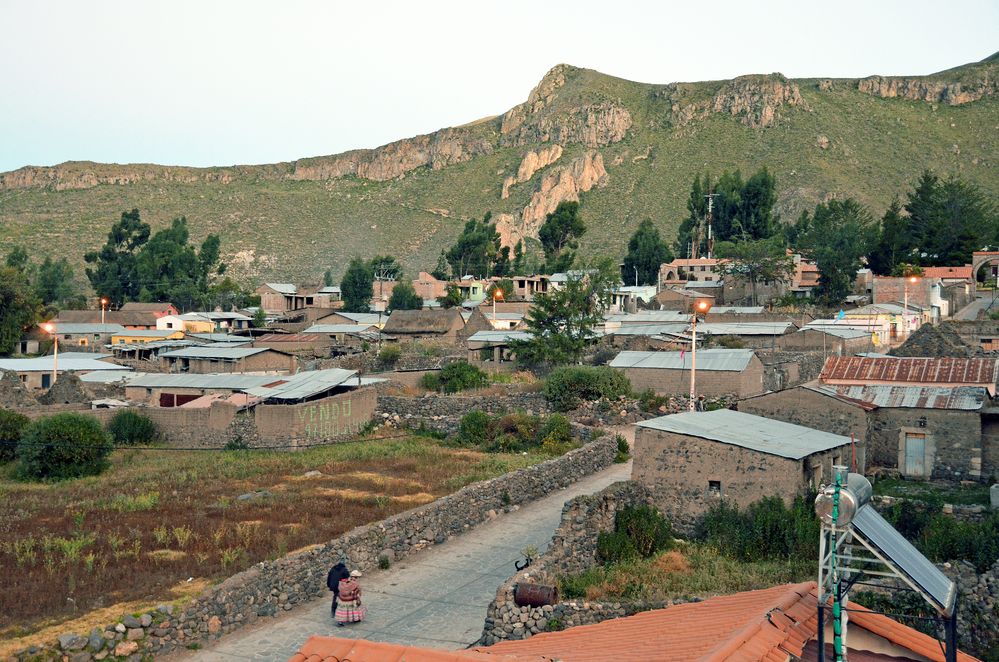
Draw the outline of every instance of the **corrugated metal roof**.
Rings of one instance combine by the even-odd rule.
[[[895,529],[879,515],[871,504],[867,504],[856,513],[852,522],[853,528],[860,533],[862,537],[875,546],[889,560],[896,570],[906,576],[925,591],[937,604],[938,608],[948,615],[952,612],[956,596],[955,584],[949,579],[932,563]]]
[[[487,319],[491,320],[495,319],[498,320],[517,321],[523,319],[524,315],[523,313],[511,312],[500,312],[494,313],[490,310],[487,309],[484,313]]]
[[[340,294],[342,289],[338,286],[327,286],[318,290],[317,294]]]
[[[976,411],[982,408],[987,397],[987,392],[985,388],[978,386],[943,387],[874,385],[828,385],[813,383],[803,387],[829,396],[847,399],[879,407],[892,408],[917,408]]]
[[[820,374],[821,381],[857,382],[863,384],[882,382],[938,384],[968,384],[986,386],[993,392],[995,387],[997,364],[994,358],[931,358],[887,357],[829,357]]]
[[[297,286],[289,283],[265,283],[266,286],[282,294],[293,295],[297,293]]]
[[[643,351],[622,351],[608,364],[612,367],[621,368],[682,369],[689,370],[691,366],[691,352]],[[739,349],[712,349],[702,349],[697,352],[697,370],[743,372],[754,356],[753,350]]]
[[[717,335],[782,335],[788,332],[794,325],[790,322],[750,322],[716,323],[701,323],[697,329],[698,333]]]
[[[340,369],[329,369],[314,371],[302,372],[282,378],[278,381],[273,380],[268,385],[244,389],[245,393],[262,398],[264,401],[273,400],[285,401],[306,399],[345,385],[360,385],[359,381],[354,378],[354,384],[344,384],[357,375],[357,371]]]
[[[618,328],[612,328],[606,332],[609,334],[628,336],[649,336],[663,334],[681,334],[687,331],[690,326],[687,322],[681,323],[651,324],[640,324],[624,325]]]
[[[257,338],[254,342],[265,343],[298,342],[306,342],[329,341],[325,334],[304,332],[297,334],[285,334],[275,333],[263,335]]]
[[[262,352],[271,351],[276,351],[269,348],[214,346],[204,346],[200,347],[192,347],[163,353],[159,356],[171,358],[216,359],[227,359],[236,360],[245,358]]]
[[[122,325],[118,324],[84,323],[64,322],[52,322],[55,334],[112,334],[121,333],[127,330]]]
[[[360,324],[375,325],[381,322],[385,322],[389,319],[390,315],[383,313],[351,313],[339,311],[333,311],[338,315],[347,319],[353,320],[355,323]]]
[[[245,343],[251,340],[249,337],[225,333],[189,333],[187,337],[218,343]]]
[[[128,369],[122,366],[92,358],[75,358],[59,355],[56,368],[59,373],[66,372],[103,371],[110,370],[119,371]],[[43,357],[10,359],[0,359],[0,369],[9,370],[17,372],[51,372],[53,368],[53,355]]]
[[[638,313],[625,313],[613,314],[606,316],[607,322],[616,322],[623,325],[665,323],[672,322],[689,322],[691,318],[690,314],[684,313],[677,311],[645,311]]]
[[[148,373],[137,375],[128,382],[128,386],[151,388],[179,388],[240,390],[259,386],[283,379],[283,376],[273,375],[255,375],[239,373],[221,374],[214,373],[208,374],[179,374]]]
[[[240,313],[232,312],[201,312],[197,314],[209,319],[210,320],[226,320],[247,321],[253,319]]]
[[[155,341],[144,343],[135,343],[111,345],[112,350],[116,352],[122,352],[145,351],[165,348],[168,347],[179,347],[200,346],[203,344],[188,340],[163,340],[161,341]]]
[[[870,338],[872,334],[868,331],[849,327],[839,328],[832,326],[808,326],[799,330],[798,333],[806,331],[815,332],[844,339]]]
[[[468,342],[483,342],[504,343],[513,340],[531,340],[531,334],[523,331],[495,330],[493,331],[478,331],[468,338]]]
[[[717,288],[722,288],[724,285],[723,281],[689,281],[685,283],[684,287],[689,289],[708,288],[714,289]]]
[[[120,332],[117,332],[111,335],[120,336],[146,338],[166,338],[172,335],[176,335],[180,330],[139,329],[124,329]]]
[[[319,333],[326,334],[349,333],[360,333],[370,329],[375,325],[369,324],[316,324],[305,329],[303,333]]]
[[[761,314],[765,311],[763,306],[717,306],[710,309],[709,314]]]
[[[641,427],[693,436],[738,446],[752,450],[791,459],[800,459],[816,453],[851,444],[851,438],[784,422],[726,409],[707,412],[688,412],[660,417],[635,424]]]
[[[142,373],[135,373],[129,368],[124,368],[119,365],[117,370],[105,370],[90,372],[80,375],[80,381],[88,383],[113,383],[121,381],[127,381]]]

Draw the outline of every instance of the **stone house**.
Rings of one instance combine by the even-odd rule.
[[[132,369],[103,360],[110,355],[104,354],[77,352],[60,352],[57,363],[52,355],[30,358],[0,358],[0,369],[14,372],[25,387],[31,390],[51,388],[53,368],[57,370],[57,377],[65,373],[73,373],[80,375],[98,371],[119,371]]]
[[[795,332],[782,336],[778,344],[782,348],[790,350],[819,350],[828,355],[832,354],[842,356],[853,355],[858,353],[875,351],[870,332],[862,329],[829,325],[802,328]]]
[[[814,381],[799,387],[739,401],[738,411],[816,428],[835,434],[852,435],[865,453],[867,467],[894,470],[906,477],[921,479],[929,478],[979,480],[999,470],[999,440],[994,440],[992,417],[987,415],[989,398],[986,389],[980,386],[855,385],[835,385]]]
[[[698,339],[703,338],[705,345],[715,342],[720,338],[727,338],[739,343],[742,347],[775,349],[781,346],[783,337],[796,331],[797,327],[791,321],[776,321],[772,322],[761,321],[757,322],[710,322],[699,324],[697,328]]]
[[[454,308],[449,309],[407,310],[393,311],[382,331],[387,335],[402,341],[430,341],[445,344],[458,344],[461,340],[461,335],[466,325],[460,311]],[[487,320],[485,328],[490,328]]]
[[[689,529],[699,517],[722,499],[742,508],[766,496],[779,496],[788,504],[797,496],[817,487],[828,480],[834,464],[851,463],[854,456],[850,437],[730,410],[724,409],[706,412],[688,412],[660,417],[638,423],[633,454],[632,479],[649,489],[658,508],[681,528]],[[862,458],[857,459],[858,472],[863,470]]]
[[[702,349],[697,352],[696,383],[698,394],[713,397],[733,394],[741,398],[762,393],[764,389],[764,366],[751,349]],[[622,351],[609,363],[610,367],[620,370],[630,381],[634,390],[639,392],[649,389],[663,395],[689,393],[692,353],[688,351]]]
[[[288,353],[271,348],[257,347],[228,347],[209,346],[205,347],[191,347],[159,354],[160,365],[163,370],[171,372],[207,374],[212,373],[259,373],[292,374],[296,372],[297,366],[295,357]]]
[[[714,296],[709,294],[704,294],[676,286],[664,288],[657,293],[654,299],[664,310],[672,310],[690,314],[696,301],[704,299],[714,303]]]

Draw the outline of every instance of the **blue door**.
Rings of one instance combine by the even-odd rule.
[[[926,435],[921,433],[905,433],[905,458],[904,475],[911,476],[923,477],[927,475],[925,464],[925,453]]]

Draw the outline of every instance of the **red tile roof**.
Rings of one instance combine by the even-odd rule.
[[[333,637],[312,636],[288,662],[375,662],[466,662],[470,661],[491,662],[552,662],[552,658],[535,655],[488,655],[471,651],[449,651]]]
[[[878,383],[937,385],[976,385],[985,386],[994,393],[996,377],[996,360],[989,358],[920,358],[835,356],[828,358],[820,374],[820,381],[827,383],[867,384]]]
[[[925,657],[935,662],[945,662],[945,656],[939,640],[900,623],[886,616],[874,613],[864,607],[850,602],[849,622],[854,626],[858,626],[912,652]],[[958,651],[957,658],[959,662],[979,662],[974,657]]]
[[[922,275],[927,278],[956,279],[961,279],[972,280],[972,265],[965,265],[954,267],[924,267]]]

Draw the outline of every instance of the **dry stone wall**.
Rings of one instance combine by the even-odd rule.
[[[606,435],[560,457],[486,481],[470,485],[453,494],[379,522],[356,528],[332,541],[272,561],[263,561],[211,588],[179,610],[165,606],[139,617],[129,616],[89,634],[66,633],[47,646],[25,649],[11,659],[21,662],[40,660],[71,660],[77,662],[101,660],[113,655],[138,661],[217,639],[261,618],[274,616],[295,606],[326,595],[325,579],[328,568],[344,556],[350,566],[367,572],[378,565],[380,557],[395,560],[458,535],[491,518],[567,486],[585,476],[611,465],[616,453],[615,439]]]

